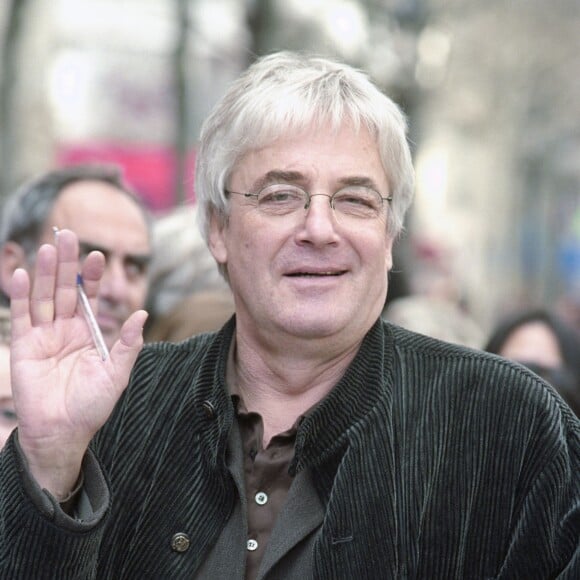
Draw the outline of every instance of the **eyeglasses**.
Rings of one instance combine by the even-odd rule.
[[[312,198],[316,196],[324,196],[329,198],[330,205],[337,215],[364,220],[376,219],[384,215],[383,208],[384,202],[392,202],[392,196],[384,197],[378,192],[369,186],[350,185],[343,188],[331,195],[325,194],[312,194],[297,185],[279,183],[266,186],[257,193],[245,193],[227,190],[226,194],[233,194],[255,199],[257,204],[257,209],[266,216],[285,216],[295,213],[300,210],[309,210]]]

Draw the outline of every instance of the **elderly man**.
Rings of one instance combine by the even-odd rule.
[[[197,190],[203,210],[202,231],[235,296],[236,314],[219,332],[202,335],[176,345],[161,343],[142,347],[143,310],[127,320],[107,361],[97,356],[83,318],[77,314],[74,284],[78,249],[74,233],[62,231],[58,245],[40,248],[33,285],[26,272],[17,269],[12,280],[13,386],[21,425],[0,456],[1,570],[4,578],[267,578],[271,579],[434,578],[576,578],[580,566],[579,423],[556,393],[536,376],[503,359],[415,334],[379,320],[386,294],[392,246],[412,196],[412,172],[402,113],[362,73],[332,61],[281,53],[257,61],[229,90],[204,125],[197,167]],[[105,261],[100,253],[91,253],[81,268],[88,295],[94,303]]]
[[[35,253],[42,243],[54,243],[54,228],[74,230],[79,239],[81,260],[93,249],[105,254],[106,264],[99,291],[98,322],[106,343],[110,349],[118,338],[121,327],[130,314],[144,306],[148,289],[147,269],[151,254],[150,217],[140,200],[122,180],[119,170],[115,166],[82,165],[62,168],[47,173],[21,187],[5,202],[0,227],[0,284],[5,297],[10,295],[10,282],[13,272],[20,267],[32,272]]]

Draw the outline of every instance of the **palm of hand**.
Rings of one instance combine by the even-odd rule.
[[[12,346],[12,372],[15,402],[21,431],[25,430],[28,436],[35,439],[53,437],[58,432],[67,432],[67,436],[89,438],[99,429],[109,416],[118,398],[120,389],[128,377],[116,377],[114,364],[110,360],[102,361],[93,344],[85,322],[81,315],[73,318],[56,320],[52,326],[32,327],[27,334],[14,340]]]
[[[127,384],[132,367],[143,344],[142,330],[147,314],[143,311],[134,312],[122,327],[119,339],[113,347],[109,356],[104,362],[93,345],[90,331],[77,303],[78,241],[73,231],[61,230],[57,241],[58,247],[43,245],[37,254],[32,288],[28,273],[20,268],[14,272],[10,294],[12,329],[11,360],[12,386],[18,420],[18,435],[21,448],[27,459],[30,470],[37,483],[59,497],[65,496],[77,480],[82,460],[91,438],[107,419]],[[99,283],[104,271],[104,255],[93,251],[82,265],[83,286],[93,309],[96,305]]]

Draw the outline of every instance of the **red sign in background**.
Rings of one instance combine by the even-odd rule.
[[[64,166],[81,163],[113,163],[121,166],[126,181],[144,200],[148,207],[155,213],[163,213],[179,204],[181,200],[177,199],[176,186],[176,173],[177,165],[175,153],[169,148],[150,146],[142,147],[133,147],[105,143],[101,144],[71,145],[61,145],[58,150],[56,162],[60,166]],[[191,151],[187,158],[184,182],[185,201],[194,202],[194,178],[195,151]]]

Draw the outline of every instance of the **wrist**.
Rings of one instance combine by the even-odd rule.
[[[59,502],[65,500],[75,488],[80,477],[83,458],[87,447],[81,448],[74,446],[65,446],[45,447],[32,444],[19,438],[19,445],[29,473],[39,487],[46,490]]]

